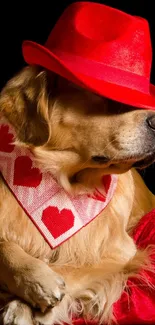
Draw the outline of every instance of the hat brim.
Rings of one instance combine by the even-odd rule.
[[[71,69],[68,62],[63,61],[57,56],[45,47],[37,43],[30,41],[24,41],[22,45],[22,50],[24,59],[27,64],[38,65],[51,71],[82,87],[87,89],[97,94],[119,102],[139,108],[155,110],[155,86],[150,83],[150,91],[148,94],[129,88],[116,84],[99,79],[88,76],[78,72]]]

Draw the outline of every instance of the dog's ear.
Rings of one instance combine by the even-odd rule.
[[[8,120],[14,127],[16,131],[17,137],[19,141],[36,146],[42,145],[48,141],[49,135],[49,97],[48,90],[49,86],[47,78],[47,72],[40,69],[41,68],[29,66],[25,68],[17,75],[8,82],[2,91],[0,97],[0,111]],[[50,81],[51,84],[51,78]]]

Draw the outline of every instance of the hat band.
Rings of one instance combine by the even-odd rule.
[[[144,77],[139,74],[134,73],[127,70],[123,70],[103,63],[92,60],[89,60],[76,55],[72,55],[69,53],[57,50],[58,49],[54,49],[50,50],[62,61],[65,62],[69,70],[100,80],[102,80],[106,82],[112,83],[138,91],[142,92],[146,94],[149,94],[149,78]]]

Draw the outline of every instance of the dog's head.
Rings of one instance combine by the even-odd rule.
[[[44,169],[52,172],[66,189],[69,191],[82,185],[90,187],[97,183],[101,179],[101,175],[112,173],[122,173],[127,171],[132,167],[143,168],[152,163],[155,159],[155,112],[127,106],[99,96],[77,86],[60,77],[36,67],[28,67],[10,81],[6,85],[1,93],[0,104],[0,109],[10,122],[15,128],[19,144],[31,147],[37,160],[41,163]]]

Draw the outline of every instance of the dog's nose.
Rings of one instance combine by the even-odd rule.
[[[150,128],[155,131],[155,115],[151,115],[153,116],[149,116],[147,119],[147,122]]]

